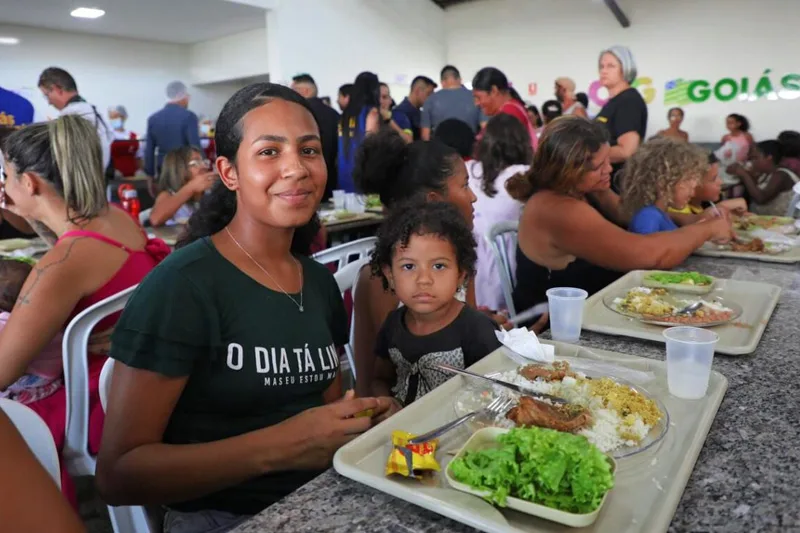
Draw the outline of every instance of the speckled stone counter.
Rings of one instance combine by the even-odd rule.
[[[682,269],[697,270],[721,278],[763,282],[781,286],[783,293],[756,352],[746,356],[715,356],[714,368],[729,379],[729,387],[668,531],[676,533],[693,532],[747,533],[760,532],[800,532],[800,395],[797,391],[800,380],[800,266],[725,259],[692,257]],[[345,478],[330,470],[236,529],[236,533],[298,532],[361,532],[380,533],[433,532],[442,533],[473,532],[473,529]],[[662,344],[584,332],[580,342],[585,346],[663,360],[665,352]]]

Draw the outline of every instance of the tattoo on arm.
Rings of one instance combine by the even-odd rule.
[[[70,242],[64,253],[63,257],[44,266],[35,265],[30,276],[33,277],[30,285],[23,295],[21,293],[16,304],[20,306],[30,304],[30,296],[44,274],[50,269],[66,262],[71,254],[74,247],[78,242],[86,238],[87,237],[79,237]]]

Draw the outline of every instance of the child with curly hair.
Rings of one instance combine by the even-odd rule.
[[[694,196],[695,190],[705,174],[708,166],[706,154],[696,146],[669,138],[661,137],[645,142],[627,162],[623,170],[622,201],[624,209],[632,216],[628,230],[641,235],[674,230],[678,228],[668,214],[668,208],[683,209]]]
[[[745,215],[748,209],[747,202],[742,198],[734,198],[720,201],[722,182],[719,172],[719,159],[712,153],[708,153],[708,169],[703,178],[698,184],[692,198],[686,206],[682,208],[669,207],[668,211],[672,219],[677,225],[682,226],[715,216],[724,211],[738,216]],[[712,202],[717,202],[711,207],[704,207]]]
[[[371,257],[371,267],[374,275],[381,277],[386,288],[394,292],[403,305],[389,314],[378,335],[375,349],[377,358],[371,387],[374,394],[381,390],[383,396],[392,395],[400,406],[407,405],[448,380],[451,376],[435,367],[438,362],[461,368],[469,367],[500,346],[495,333],[497,326],[488,316],[466,305],[456,298],[456,292],[473,276],[476,259],[475,240],[463,216],[455,206],[444,202],[426,202],[407,205],[393,210],[378,232],[378,241]]]

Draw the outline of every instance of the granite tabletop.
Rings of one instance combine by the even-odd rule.
[[[725,259],[692,257],[682,268],[700,271],[721,278],[770,283],[782,287],[781,298],[756,351],[748,356],[715,355],[714,368],[729,379],[729,386],[669,529],[671,533],[705,533],[800,532],[800,396],[795,388],[800,376],[800,266]],[[472,532],[476,530],[343,477],[331,469],[237,528],[236,533],[296,532],[445,533]],[[658,359],[664,358],[664,344],[584,332],[580,342],[584,346]]]

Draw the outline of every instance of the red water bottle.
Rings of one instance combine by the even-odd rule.
[[[135,188],[129,184],[122,184],[118,189],[118,196],[119,196],[122,208],[130,214],[135,220],[139,221],[139,214],[141,210],[141,206],[138,198],[138,194]]]

